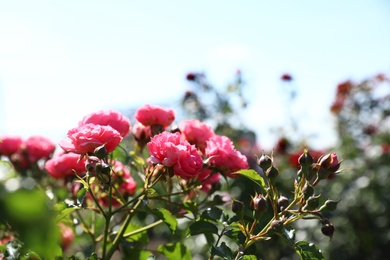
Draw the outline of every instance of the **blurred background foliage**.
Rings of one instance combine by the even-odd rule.
[[[388,191],[390,186],[390,80],[386,74],[378,74],[361,81],[346,80],[335,87],[334,101],[329,110],[335,122],[323,122],[327,124],[334,124],[337,135],[337,142],[335,146],[312,149],[310,143],[299,134],[299,121],[293,113],[286,116],[291,119],[278,129],[279,139],[270,151],[264,151],[268,154],[274,153],[277,167],[282,174],[278,180],[281,193],[289,196],[294,187],[287,186],[293,182],[286,180],[294,178],[298,167],[297,159],[306,146],[316,161],[321,154],[335,151],[343,162],[341,167],[347,169],[320,185],[327,187],[323,189],[322,198],[341,198],[337,210],[326,215],[335,227],[336,231],[331,241],[321,233],[318,221],[298,221],[297,238],[315,243],[323,252],[326,259],[386,259],[390,253],[390,225],[388,216],[390,215],[390,195]],[[189,117],[212,121],[218,134],[227,135],[233,139],[237,147],[247,155],[252,167],[261,173],[261,169],[256,164],[256,157],[261,156],[261,146],[253,129],[248,129],[240,119],[240,115],[244,110],[250,99],[243,96],[243,79],[240,71],[237,71],[235,80],[220,92],[208,82],[204,74],[194,73],[187,74],[187,79],[196,85],[195,91],[185,93],[182,106]],[[295,253],[277,238],[257,245],[257,250],[264,259],[296,259]],[[283,95],[287,98],[286,107],[287,114],[300,93],[294,88],[293,77],[287,73],[280,77],[286,87]],[[238,178],[231,186],[232,190],[238,187],[239,199],[245,202],[248,198],[247,191],[255,191],[253,184],[245,179]],[[259,119],[264,111],[259,111]]]

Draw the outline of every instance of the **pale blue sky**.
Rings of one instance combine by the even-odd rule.
[[[145,103],[177,103],[183,93],[189,86],[184,77],[188,71],[204,71],[215,85],[222,87],[233,79],[236,69],[241,69],[246,82],[247,94],[250,98],[250,107],[243,116],[251,127],[259,132],[259,141],[266,146],[274,142],[268,133],[270,128],[283,124],[285,120],[280,75],[287,71],[295,77],[294,85],[299,90],[297,104],[288,109],[295,114],[305,118],[301,125],[305,135],[318,134],[313,140],[318,146],[327,145],[332,142],[332,119],[328,111],[337,83],[350,78],[357,80],[381,72],[390,73],[390,2],[386,0],[270,1],[88,1],[57,1],[1,0],[0,8],[0,133],[28,135],[35,134],[47,135],[57,142],[66,137],[67,130],[73,127],[85,114],[100,109],[123,109],[140,106]]]

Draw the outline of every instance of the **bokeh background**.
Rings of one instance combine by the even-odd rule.
[[[252,1],[113,1],[17,1],[1,1],[0,7],[0,132],[27,135],[34,133],[48,135],[56,141],[66,137],[66,131],[80,120],[81,116],[101,108],[125,109],[147,103],[164,103],[175,104],[189,87],[184,75],[191,71],[204,72],[215,87],[223,87],[231,81],[236,70],[241,70],[246,84],[244,91],[250,102],[243,116],[251,127],[257,131],[263,146],[272,147],[276,137],[270,135],[270,128],[278,127],[286,121],[285,84],[280,83],[280,74],[290,73],[294,79],[293,87],[297,90],[296,102],[287,109],[304,118],[301,124],[302,134],[311,138],[314,146],[322,146],[335,142],[333,128],[321,122],[332,120],[327,113],[335,92],[335,87],[340,81],[351,78],[361,79],[376,73],[389,70],[390,44],[390,4],[386,0],[363,1],[335,1],[317,2],[302,0],[284,2]],[[270,113],[258,113],[265,110]]]
[[[0,134],[15,134],[25,136],[36,134],[45,135],[57,142],[65,138],[67,130],[75,126],[84,115],[99,109],[116,109],[129,113],[145,103],[159,104],[180,108],[185,91],[201,94],[201,85],[187,78],[188,73],[202,73],[215,90],[223,94],[226,87],[240,79],[240,91],[247,103],[246,107],[233,113],[251,131],[238,133],[255,134],[258,148],[275,151],[283,157],[278,162],[281,172],[288,172],[280,179],[291,177],[295,169],[290,160],[291,156],[302,151],[302,144],[309,145],[312,151],[336,151],[347,170],[329,182],[324,197],[342,199],[335,214],[328,216],[337,229],[332,241],[322,235],[317,225],[299,226],[306,232],[297,233],[298,238],[316,242],[322,248],[327,259],[385,259],[389,256],[390,226],[388,219],[390,204],[388,193],[390,178],[389,93],[390,47],[390,3],[385,0],[362,1],[356,0],[316,2],[303,0],[281,2],[251,1],[172,1],[168,2],[134,1],[1,1],[0,7]],[[279,244],[265,259],[294,259],[289,250],[280,250]],[[265,244],[264,249],[272,249],[272,245]]]

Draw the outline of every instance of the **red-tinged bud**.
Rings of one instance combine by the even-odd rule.
[[[289,200],[288,198],[284,196],[280,196],[278,200],[278,204],[280,211],[282,211],[287,208],[289,204]]]
[[[267,209],[267,201],[263,195],[261,194],[256,194],[254,198],[253,196],[250,204],[252,208],[253,208],[255,212],[264,213]]]
[[[285,73],[281,75],[281,80],[286,81],[291,81],[293,79],[291,75],[287,73]]]
[[[330,223],[328,219],[324,219],[322,222],[321,232],[326,236],[330,237],[331,240],[335,231],[335,227]]]
[[[282,229],[283,225],[283,221],[279,220],[273,220],[271,223],[271,228],[276,231],[280,231]]]
[[[186,79],[190,81],[195,81],[197,79],[198,75],[195,73],[189,73],[186,75]]]
[[[96,165],[101,163],[101,161],[98,157],[94,156],[90,156],[86,159],[85,163],[86,171],[91,174],[96,174]]]

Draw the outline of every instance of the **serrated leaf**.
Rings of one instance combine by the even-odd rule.
[[[139,232],[129,236],[128,235],[141,228],[143,228],[142,227],[133,223],[130,223],[127,227],[125,232],[124,237],[126,237],[126,240],[132,242],[139,242],[143,244],[147,244],[149,242],[149,238],[146,230]]]
[[[158,208],[150,211],[150,213],[151,213],[163,221],[168,227],[171,231],[173,233],[175,233],[178,223],[176,217],[175,217],[167,210],[163,208]]]
[[[324,260],[324,258],[321,251],[314,243],[310,243],[306,241],[298,241],[300,242],[296,242],[294,246],[297,253],[300,257],[301,260]]]
[[[197,221],[190,225],[189,230],[190,235],[195,235],[207,233],[218,234],[218,228],[212,223],[207,221],[201,220],[199,221]]]
[[[161,253],[167,257],[167,259],[176,259],[187,260],[191,260],[191,254],[189,250],[181,243],[176,243],[174,244],[166,244],[158,247],[157,251]]]
[[[241,175],[246,177],[250,179],[260,186],[264,191],[268,188],[267,187],[266,183],[264,179],[259,173],[252,169],[248,169],[250,170],[240,170],[234,173],[235,174]]]
[[[211,250],[211,255],[214,256],[219,256],[224,258],[225,259],[233,259],[233,254],[231,250],[226,244],[227,243],[223,242],[222,241],[221,246],[215,247],[213,246]]]

